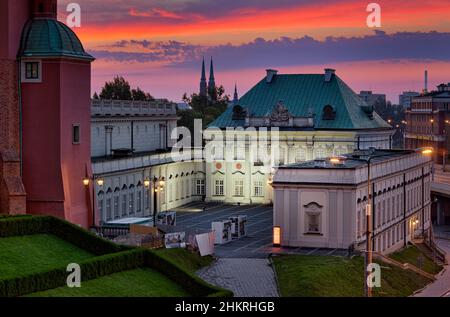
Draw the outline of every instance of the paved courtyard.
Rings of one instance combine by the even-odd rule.
[[[177,211],[177,225],[186,229],[207,230],[211,230],[211,224],[215,221],[225,220],[229,217],[239,215],[247,215],[247,220],[248,236],[224,245],[216,245],[216,256],[223,258],[266,258],[271,254],[291,254],[314,255],[326,255],[343,256],[347,255],[347,250],[306,248],[302,247],[296,248],[274,248],[272,244],[273,216],[273,210],[272,206],[260,205],[248,205],[242,206],[218,204],[209,203],[205,204],[200,202],[190,204],[174,210]],[[203,206],[207,208],[203,212]]]
[[[221,258],[211,266],[202,270],[197,273],[201,278],[210,283],[233,291],[235,297],[279,297],[278,292],[276,279],[274,271],[270,264],[268,259],[255,259]]]

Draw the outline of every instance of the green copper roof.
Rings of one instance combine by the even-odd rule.
[[[374,112],[372,120],[364,110],[367,105],[359,96],[337,76],[333,75],[330,81],[326,83],[324,74],[300,74],[298,75],[276,75],[271,83],[267,83],[265,78],[258,83],[239,100],[239,105],[247,109],[250,116],[263,117],[271,114],[281,100],[293,117],[306,117],[315,116],[315,124],[314,129],[349,130],[374,129],[386,129],[392,127]],[[222,128],[244,126],[244,120],[232,120],[234,108],[230,107],[209,126]],[[324,109],[326,105],[331,105],[336,112],[335,120],[326,120],[322,119]]]
[[[19,57],[69,57],[91,60],[95,59],[92,56],[86,53],[80,41],[74,32],[64,24],[54,19],[35,18],[28,21],[23,29],[21,41],[21,45],[19,53]]]

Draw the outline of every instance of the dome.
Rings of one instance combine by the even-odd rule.
[[[25,26],[22,33],[19,57],[67,57],[90,60],[95,60],[92,56],[86,53],[80,41],[74,32],[64,24],[55,19],[48,19],[36,18],[28,21]]]

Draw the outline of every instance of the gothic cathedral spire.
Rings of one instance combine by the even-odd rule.
[[[205,61],[203,57],[202,68],[202,72],[200,84],[200,96],[205,97],[207,97],[208,91],[206,79]]]
[[[217,96],[215,80],[214,73],[214,66],[212,57],[211,56],[210,69],[210,76],[208,86],[208,90],[209,96],[213,101],[217,100]]]

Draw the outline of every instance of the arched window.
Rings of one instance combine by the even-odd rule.
[[[98,194],[98,199],[97,199],[99,215],[100,215],[100,219],[105,219],[104,210],[104,199],[105,193],[102,191],[101,190]]]
[[[138,213],[140,213],[142,210],[142,192],[143,188],[141,182],[139,182],[137,186],[136,194],[137,194],[136,211]]]
[[[307,205],[304,206],[305,210],[305,230],[306,234],[322,234],[322,212],[323,206],[315,202],[312,202]]]
[[[124,185],[121,192],[122,194],[121,205],[122,217],[124,217],[128,215],[128,189],[126,185]]]
[[[112,193],[112,189],[110,188],[109,187],[106,193],[106,220],[107,222],[112,220],[112,196],[111,198]]]
[[[119,203],[120,199],[120,190],[117,186],[114,191],[114,199],[113,197],[114,205],[113,207],[114,211],[114,219],[116,219],[120,218],[120,207]]]
[[[133,185],[131,185],[129,189],[129,201],[128,205],[129,209],[129,215],[133,215],[135,212],[135,186]]]

